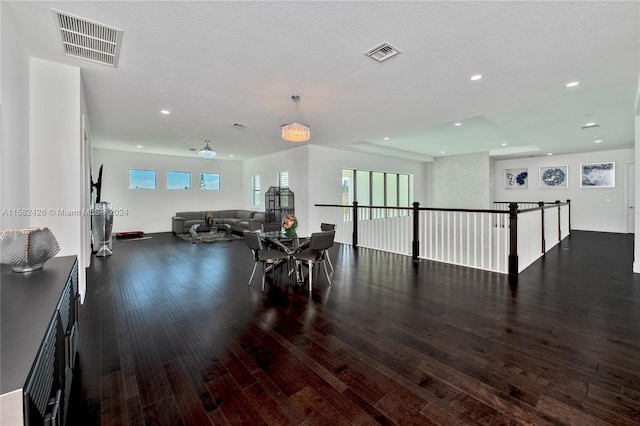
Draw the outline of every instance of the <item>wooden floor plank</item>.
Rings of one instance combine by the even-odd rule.
[[[341,415],[338,410],[333,407],[317,390],[309,386],[300,390],[291,396],[292,401],[299,409],[305,413],[306,420],[305,424],[322,426],[325,425],[346,425],[353,424]]]
[[[208,383],[207,384],[209,390],[228,422],[231,424],[260,426],[266,424],[261,415],[259,410],[253,408],[245,396],[240,388],[230,376],[224,376]]]
[[[172,425],[181,426],[185,425],[181,415],[173,397],[171,396],[147,406],[143,408],[145,424],[150,425]]]
[[[96,425],[122,424],[305,425],[319,424],[448,425],[640,425],[640,276],[632,273],[633,237],[628,235],[573,231],[572,235],[523,272],[516,283],[499,274],[428,261],[413,263],[409,257],[335,244],[330,253],[335,268],[330,287],[321,274],[310,295],[306,286],[289,286],[286,280],[268,278],[265,292],[246,285],[253,263],[244,241],[191,245],[169,233],[153,234],[151,240],[115,242],[113,256],[93,259],[87,274],[87,295],[80,311],[80,341],[67,424]]]
[[[209,420],[208,413],[203,405],[196,389],[192,384],[191,380],[188,373],[185,368],[187,361],[175,359],[164,364],[163,368],[175,399],[177,408],[185,424],[202,425],[206,425]]]

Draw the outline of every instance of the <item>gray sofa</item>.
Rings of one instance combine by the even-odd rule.
[[[207,221],[208,213],[213,214],[213,226],[225,224],[229,225],[232,231],[241,233],[246,230],[253,231],[261,229],[265,214],[263,212],[259,212],[248,210],[210,210],[207,211],[177,212],[172,219],[172,233],[177,234],[188,233],[193,225],[198,224],[197,232],[206,232],[210,231],[210,227]]]

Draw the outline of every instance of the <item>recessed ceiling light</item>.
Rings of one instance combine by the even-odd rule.
[[[458,122],[454,123],[454,126],[460,126],[463,124],[461,122]]]
[[[140,149],[144,147],[141,145],[135,145],[137,146],[135,147]]]
[[[166,109],[164,109],[160,110],[161,113],[165,115],[169,115],[171,113],[170,111]]]
[[[500,145],[505,146],[507,145],[507,143],[503,143]]]
[[[444,151],[439,152],[442,154],[443,154],[446,152]]]
[[[553,155],[553,153],[548,153],[545,155],[549,156]]]
[[[596,143],[600,143],[603,141],[600,139],[596,139],[598,140],[594,140],[594,143],[598,144]]]
[[[382,139],[386,140],[389,140],[389,137],[385,137]]]
[[[580,84],[579,81],[572,81],[574,82],[570,82],[566,84],[566,87],[569,88],[578,86]]]
[[[477,74],[472,76],[471,75],[470,80],[475,81],[480,80],[483,76],[479,74]]]
[[[234,157],[234,154],[229,154],[229,157]]]

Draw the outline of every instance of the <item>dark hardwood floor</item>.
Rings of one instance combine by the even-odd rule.
[[[321,273],[311,296],[305,288],[289,288],[284,274],[269,282],[263,295],[259,276],[247,287],[253,259],[243,240],[192,245],[168,233],[152,234],[152,240],[114,241],[114,256],[94,259],[88,272],[86,301],[81,310],[79,358],[70,405],[69,425],[201,425],[218,424],[285,425],[392,424],[402,425],[515,424],[640,425],[640,276],[632,274],[633,236],[574,231],[571,236],[524,272],[514,286],[502,275],[425,261],[413,265],[409,257],[337,245],[330,252],[335,269],[331,288]]]

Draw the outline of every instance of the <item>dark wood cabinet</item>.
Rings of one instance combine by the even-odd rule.
[[[0,372],[2,379],[0,383],[0,424],[23,425],[65,425],[78,341],[78,312],[80,300],[78,289],[78,264],[75,255],[51,258],[41,270],[25,273],[14,273],[8,265],[3,265],[0,286],[1,309],[0,314],[0,356]]]
[[[265,194],[265,224],[278,223],[282,224],[283,219],[288,215],[295,215],[295,206],[294,193],[287,187],[282,188],[274,186],[271,186]]]

